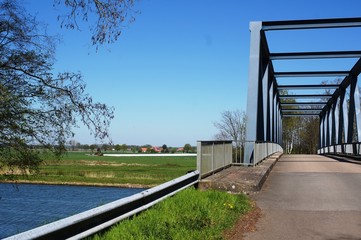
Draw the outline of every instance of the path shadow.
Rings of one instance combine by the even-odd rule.
[[[349,156],[350,157],[346,156],[330,155],[325,155],[325,156],[333,159],[337,161],[342,162],[348,163],[361,165],[361,159],[355,159],[355,157]],[[359,239],[361,240],[361,238]]]

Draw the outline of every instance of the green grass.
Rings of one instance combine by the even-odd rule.
[[[196,157],[178,157],[174,156],[168,157],[164,156],[158,157],[153,156],[141,157],[142,156],[126,157],[92,156],[84,152],[69,152],[59,161],[47,160],[40,167],[40,172],[37,174],[24,176],[20,175],[15,177],[18,181],[23,181],[51,183],[58,183],[106,185],[131,185],[154,186],[171,180],[187,173],[188,171],[196,169]],[[0,180],[6,180],[6,176],[0,174]]]
[[[231,227],[240,216],[251,209],[251,204],[249,199],[243,195],[234,195],[223,192],[215,191],[198,191],[193,188],[189,188],[180,192],[174,196],[165,200],[148,210],[131,219],[125,220],[116,225],[104,234],[94,236],[93,239],[124,239],[128,240],[155,239],[159,240],[166,239],[191,239],[195,240],[200,239],[223,239],[223,233],[226,229]]]

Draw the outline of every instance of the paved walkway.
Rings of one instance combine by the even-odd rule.
[[[321,156],[315,155],[283,155],[276,164],[260,192],[255,197],[257,204],[261,208],[264,215],[257,224],[257,232],[249,233],[245,236],[245,240],[295,240],[300,239],[305,240],[310,239],[321,240],[361,240],[361,165],[347,162],[339,162],[335,160]]]

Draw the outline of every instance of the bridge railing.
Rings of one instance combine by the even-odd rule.
[[[200,179],[212,174],[225,168],[232,164],[233,145],[231,140],[224,141],[197,141],[197,169],[200,173],[199,175]]]
[[[254,153],[253,162],[251,165],[255,166],[256,165],[266,158],[273,154],[277,152],[282,152],[283,154],[283,149],[279,144],[270,142],[254,142]]]
[[[349,143],[334,145],[329,146],[322,148],[317,151],[318,154],[344,154],[348,155],[361,156],[361,143],[359,142],[355,142],[353,143]]]
[[[217,140],[213,141],[210,141],[198,141],[197,146],[197,169],[200,173],[199,175],[200,179],[204,178],[219,171],[232,165],[254,166],[258,164],[265,159],[271,155],[277,152],[283,152],[283,148],[279,144],[270,142],[252,142],[254,151],[253,154],[253,163],[244,163],[244,144],[230,140],[222,141]]]

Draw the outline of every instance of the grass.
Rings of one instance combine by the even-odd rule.
[[[188,171],[196,169],[196,157],[190,156],[181,157],[171,156],[170,157],[164,156],[159,157],[151,156],[143,157],[139,156],[127,157],[93,156],[88,153],[82,152],[69,152],[59,161],[47,160],[40,167],[40,173],[32,175],[20,175],[16,176],[16,180],[20,181],[60,184],[68,183],[69,184],[108,185],[127,186],[134,186],[151,187],[171,180],[187,173]],[[0,174],[0,180],[7,180],[7,176]]]
[[[152,208],[130,219],[125,220],[116,225],[103,234],[98,234],[93,237],[94,240],[103,239],[120,239],[133,240],[147,239],[151,240],[174,239],[174,240],[181,239],[223,239],[223,234],[226,229],[230,228],[241,215],[247,212],[251,209],[251,204],[249,199],[243,195],[234,195],[222,192],[211,190],[202,192],[198,191],[193,188],[189,188],[178,193],[174,196],[163,201]]]

